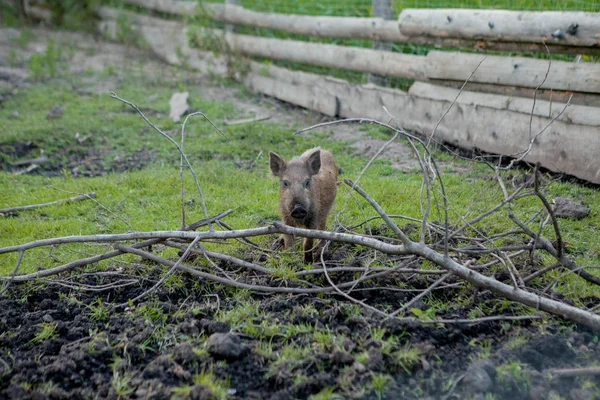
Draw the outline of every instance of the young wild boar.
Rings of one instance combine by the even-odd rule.
[[[269,157],[270,168],[273,174],[280,179],[279,207],[283,223],[290,226],[311,229],[325,230],[328,215],[333,205],[336,196],[338,169],[331,152],[317,148],[313,148],[287,162],[276,153],[270,152]],[[303,243],[304,259],[305,263],[313,263],[313,252],[318,255],[318,248],[313,249],[313,239],[305,238]],[[283,244],[286,249],[292,247],[294,242],[293,237],[289,235],[282,235]]]

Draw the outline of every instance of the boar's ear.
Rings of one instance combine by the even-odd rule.
[[[281,177],[286,166],[285,160],[277,154],[273,152],[269,152],[269,162],[271,171],[275,177],[276,176]]]
[[[306,161],[306,162],[308,169],[310,175],[313,175],[318,174],[321,167],[321,163],[320,150],[318,149],[310,155]]]

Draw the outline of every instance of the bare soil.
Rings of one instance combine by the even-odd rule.
[[[448,398],[463,398],[492,392],[498,399],[543,399],[553,393],[564,398],[594,398],[589,383],[600,384],[597,377],[584,386],[578,377],[548,379],[548,369],[572,366],[584,356],[589,360],[600,359],[600,346],[592,333],[583,329],[566,330],[550,326],[543,335],[536,334],[540,328],[525,322],[511,325],[512,332],[518,331],[525,340],[514,348],[501,321],[472,325],[422,326],[381,319],[364,313],[360,316],[348,316],[339,299],[319,299],[309,296],[251,296],[260,304],[259,309],[282,327],[280,333],[268,340],[276,350],[284,346],[285,325],[306,324],[318,331],[327,331],[342,342],[343,350],[319,352],[310,333],[294,335],[293,343],[314,349],[297,366],[281,365],[274,376],[268,364],[275,361],[257,351],[258,338],[239,332],[232,332],[239,340],[240,354],[236,356],[193,352],[204,347],[211,334],[231,332],[229,325],[216,319],[219,312],[225,312],[238,305],[225,290],[219,290],[184,276],[179,289],[162,290],[147,304],[160,312],[160,318],[151,319],[131,310],[110,311],[103,318],[91,313],[99,296],[95,293],[75,293],[69,288],[51,285],[32,285],[14,288],[0,302],[0,352],[0,398],[37,399],[118,398],[114,376],[119,372],[130,376],[128,398],[168,398],[175,387],[194,386],[193,373],[211,369],[217,377],[229,380],[231,399],[305,399],[325,388],[339,386],[343,376],[360,399],[378,398],[374,392],[364,390],[374,373],[391,375],[382,399]],[[421,350],[418,362],[402,369],[382,347],[382,342],[370,339],[373,329],[386,329],[385,339],[394,337]],[[105,304],[120,303],[150,287],[159,276],[152,273],[137,286],[103,292],[100,297]],[[364,293],[363,299],[378,306],[403,304],[412,294],[398,292],[373,291]],[[40,342],[36,338],[43,323],[56,326],[54,336]],[[466,317],[474,306],[469,304],[439,317],[454,318]],[[493,296],[472,292],[473,303],[482,306],[494,303]],[[79,280],[92,285],[105,284],[117,278],[93,276]],[[319,314],[307,315],[302,311],[305,305],[313,306]],[[368,358],[360,363],[355,359],[366,351]],[[488,355],[481,348],[480,343],[489,343]],[[308,378],[298,383],[294,378],[301,374]],[[208,295],[222,301],[202,301]],[[214,398],[206,393],[195,398]],[[245,321],[260,325],[261,320]],[[437,292],[441,300],[445,293]]]
[[[146,265],[132,265],[131,270],[112,275],[79,276],[79,282],[94,285],[115,282],[124,272],[142,276],[138,285],[108,290],[100,293],[79,291],[46,282],[11,287],[6,295],[0,298],[0,399],[46,399],[131,398],[162,399],[174,396],[173,388],[190,386],[189,399],[215,399],[208,388],[194,381],[194,375],[210,369],[217,378],[228,379],[231,399],[306,399],[332,386],[344,391],[346,398],[369,399],[469,398],[526,399],[566,398],[571,399],[592,399],[599,394],[600,377],[556,377],[548,372],[555,368],[565,368],[600,360],[599,337],[585,328],[561,324],[553,320],[542,323],[531,321],[436,325],[408,324],[392,320],[384,321],[364,310],[359,316],[347,313],[347,300],[307,296],[249,295],[272,320],[266,322],[281,326],[283,330],[267,340],[277,352],[288,340],[284,326],[305,324],[317,331],[330,333],[340,340],[341,350],[319,349],[310,333],[293,335],[294,344],[312,349],[297,365],[284,364],[273,370],[274,359],[257,351],[258,336],[238,331],[220,320],[219,315],[240,305],[228,289],[206,284],[183,275],[179,285],[161,288],[145,305],[159,311],[151,315],[128,308],[98,313],[99,297],[103,305],[118,304],[141,293],[160,279],[160,272],[149,272]],[[171,79],[163,72],[168,68],[149,54],[134,48],[106,42],[92,36],[35,29],[35,40],[16,52],[17,61],[44,50],[48,38],[75,44],[76,53],[69,66],[71,71],[102,70],[109,66],[143,65],[144,71]],[[292,127],[326,120],[319,115],[266,98],[245,100],[234,87],[218,85],[205,78],[201,84],[207,99],[230,102],[249,115],[271,115],[271,120]],[[85,150],[83,145],[80,153],[65,155],[65,165],[45,172],[53,174],[61,167],[75,168],[84,164],[82,176],[142,167],[152,160],[151,152],[135,156],[120,165],[93,164],[93,159],[102,156]],[[3,27],[0,31],[0,67],[11,67],[12,76],[2,80],[2,99],[27,88],[28,82],[18,76],[29,73],[24,62],[9,64],[11,43],[20,33]],[[468,318],[477,307],[491,309],[499,306],[490,294],[471,289],[466,292],[467,301],[435,316],[445,318]],[[359,292],[355,296],[379,307],[397,307],[413,297],[413,292],[375,290]],[[370,156],[381,142],[366,137],[358,126],[336,127],[335,138],[354,141],[355,152]],[[382,342],[390,338],[420,350],[418,361],[404,367],[385,350]],[[407,147],[395,142],[384,154],[399,168],[418,168]],[[80,90],[106,93],[114,87],[116,78],[92,76]],[[229,352],[204,351],[208,336],[230,332]],[[33,148],[25,141],[0,149],[13,158],[26,157]],[[374,390],[371,382],[377,373],[391,376],[381,393]],[[451,301],[450,292],[437,290],[432,296],[439,301]],[[55,326],[51,336],[43,340],[38,336],[43,326]],[[276,286],[283,283],[249,275],[246,279]],[[412,280],[409,289],[423,289],[431,282]],[[382,340],[372,340],[373,329],[386,329]],[[501,312],[519,314],[509,302]],[[317,315],[303,312],[306,306],[315,307]],[[263,321],[257,319],[249,322],[259,326]],[[354,249],[343,249],[346,257]],[[93,55],[84,50],[94,47]],[[222,262],[224,270],[232,267]]]

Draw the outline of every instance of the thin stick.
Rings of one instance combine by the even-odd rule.
[[[18,258],[16,265],[12,273],[10,278],[8,279],[3,287],[0,291],[0,295],[4,294],[8,289],[8,288],[14,279],[18,270],[20,267],[24,255],[24,251],[22,250],[23,251],[19,251]]]
[[[519,321],[537,319],[542,319],[542,317],[538,315],[527,315],[523,316],[496,316],[486,317],[471,319],[446,319],[424,320],[416,320],[423,324],[438,324],[436,323],[445,324],[473,324],[490,322],[495,321]],[[404,319],[411,321],[415,319],[409,318]]]
[[[187,258],[192,247],[199,241],[199,237],[195,238],[183,254],[167,273],[163,275],[159,281],[149,289],[129,301],[115,306],[117,308],[128,306],[131,303],[133,303],[142,298],[155,291],[170,275],[176,271],[178,266]],[[125,251],[118,242],[115,247],[121,251]]]
[[[227,255],[206,250],[202,251],[195,249],[189,250],[193,253],[206,255],[209,257],[219,259],[223,261],[228,262],[243,268],[253,270],[261,273],[270,275],[272,271],[257,264],[252,263]],[[185,250],[186,246],[179,244],[169,240],[165,240],[164,244],[171,247],[177,248],[181,250]]]
[[[47,203],[37,204],[22,206],[12,207],[0,209],[0,214],[9,214],[15,212],[36,209],[49,206],[80,201],[84,200],[93,199],[97,196],[95,192],[90,193],[65,199],[58,200]]]
[[[581,368],[559,369],[552,369],[548,371],[554,377],[567,377],[587,375],[600,375],[600,367],[590,367],[586,368]]]
[[[117,96],[115,92],[111,92],[110,96],[130,106],[143,118],[146,123],[160,134],[169,141],[176,147],[180,154],[184,159],[194,179],[199,194],[205,217],[207,219],[209,218],[207,209],[203,193],[200,186],[197,176],[187,157],[181,148],[170,136],[165,133],[148,119],[138,107],[134,104]],[[208,224],[209,230],[213,231],[211,223]],[[218,131],[222,133],[210,120],[209,121]],[[200,113],[206,118],[208,119],[204,114]]]
[[[439,119],[433,129],[431,134],[429,135],[426,147],[429,147],[430,143],[442,121],[452,108],[456,102],[463,91],[467,84],[483,62],[487,59],[486,55],[478,64],[465,81],[461,87],[459,91],[451,103]]]
[[[405,245],[411,241],[402,231],[391,219],[379,205],[363,190],[355,183],[348,179],[345,179],[344,182],[354,190],[356,191],[377,211],[388,226],[400,239]]]
[[[320,253],[320,259],[323,270],[326,278],[328,282],[335,291],[342,296],[347,299],[354,303],[358,304],[367,309],[379,315],[386,317],[388,316],[388,314],[357,299],[342,291],[331,279],[327,271],[327,268],[324,259],[323,255],[326,248],[330,242],[327,242],[323,247]]]
[[[445,280],[452,275],[449,273],[437,280],[432,284],[425,290],[416,296],[407,303],[395,311],[390,314],[390,317],[394,317],[402,313],[422,298],[433,291],[436,287],[442,284]]]

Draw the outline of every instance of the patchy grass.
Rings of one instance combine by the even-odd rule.
[[[587,332],[581,333],[547,318],[529,323],[505,322],[453,327],[399,325],[373,317],[361,307],[329,296],[268,296],[211,284],[183,274],[173,274],[156,294],[124,311],[108,309],[154,284],[167,270],[144,264],[137,257],[125,256],[90,267],[85,270],[121,269],[142,279],[140,285],[99,295],[38,282],[11,288],[14,298],[0,299],[10,314],[0,322],[13,326],[0,334],[1,360],[15,360],[15,370],[28,372],[30,376],[54,375],[59,383],[36,381],[21,383],[23,389],[51,394],[58,388],[85,390],[79,382],[105,381],[94,394],[99,397],[127,397],[142,387],[148,374],[158,373],[158,395],[188,398],[194,390],[207,389],[213,398],[228,398],[254,390],[261,395],[286,390],[289,397],[323,399],[347,398],[352,394],[368,398],[423,398],[425,393],[438,395],[450,389],[456,373],[477,360],[494,360],[501,385],[519,390],[529,389],[528,369],[518,355],[546,351],[543,356],[551,368],[595,360],[599,338]],[[190,91],[190,108],[205,111],[220,127],[222,119],[244,116],[231,103],[211,101],[193,82],[134,76],[114,69],[77,76],[68,85],[58,59],[55,76],[46,75],[5,102],[0,112],[0,168],[0,208],[44,202],[95,191],[97,199],[25,211],[0,219],[0,247],[56,236],[176,229],[180,226],[179,156],[171,144],[144,124],[140,117],[106,94],[82,94],[74,88],[89,80],[117,79],[117,94],[139,105],[150,119],[179,141],[181,125],[168,120],[168,100],[173,91]],[[328,140],[333,129],[300,136],[292,134],[301,125],[286,126],[268,121],[224,128],[224,137],[199,117],[188,124],[185,149],[197,172],[210,215],[232,208],[226,222],[235,228],[261,227],[277,219],[278,182],[269,175],[265,156],[250,171],[235,164],[255,159],[258,153],[274,150],[288,158],[318,144],[333,151],[347,178],[356,179],[367,160],[352,155],[346,143]],[[499,202],[504,198],[491,170],[484,166],[468,164],[436,151],[435,157],[443,163],[450,226],[458,227]],[[531,314],[531,309],[465,287],[431,293],[406,313],[421,319],[478,317],[494,314]],[[571,197],[593,208],[591,217],[578,221],[560,221],[569,254],[580,265],[598,265],[600,250],[599,192],[575,183],[548,181],[548,196]],[[377,161],[359,182],[390,214],[420,218],[421,171],[398,172],[385,161]],[[104,251],[105,246],[71,245],[27,252],[20,272],[31,272]],[[250,350],[243,360],[214,360],[204,344],[215,322],[240,336]],[[255,261],[274,271],[273,285],[298,285],[297,273],[305,268],[298,253],[280,252]],[[346,187],[341,185],[334,212],[337,224],[353,226],[376,214],[366,203],[350,196]],[[598,289],[568,275],[556,287],[557,292],[577,303],[598,294]],[[367,302],[388,310],[397,309],[408,298],[402,292],[356,292]],[[190,174],[185,174],[185,207],[188,223],[205,217]],[[488,236],[513,227],[503,211],[476,224],[477,231]],[[14,162],[46,155],[51,160],[32,175],[14,175]],[[516,201],[513,211],[526,220],[540,209],[539,201],[531,197]],[[207,248],[255,257],[235,242],[229,245],[207,244]],[[431,221],[443,222],[440,186],[436,186]],[[0,275],[11,274],[17,255],[0,255]],[[378,219],[360,228],[381,236],[391,235]],[[174,348],[187,341],[191,346],[190,360],[179,360]],[[416,240],[420,228],[412,221],[396,220]],[[55,104],[65,109],[61,119],[46,119],[46,115]],[[390,133],[377,128],[365,127],[371,137],[386,139]],[[350,265],[362,249],[354,247],[339,264]],[[150,155],[120,169],[118,160],[131,159],[144,152]],[[44,346],[44,365],[40,362],[41,352],[30,358],[31,345]],[[372,268],[389,267],[397,262],[374,259]],[[161,355],[167,355],[163,369],[149,366]],[[510,191],[511,177],[520,178],[523,170],[505,174]],[[162,256],[176,260],[175,250],[162,250]],[[254,239],[265,247],[276,237]],[[537,269],[553,261],[545,257],[538,259]],[[553,346],[531,342],[540,336],[543,343],[551,337]],[[91,285],[103,282],[100,277],[90,277]],[[53,314],[54,323],[42,319],[45,314]],[[199,259],[193,265],[202,268],[209,266]],[[542,233],[554,240],[550,227]],[[539,225],[539,219],[530,221],[533,230]],[[11,118],[13,110],[20,112],[20,118]],[[593,387],[594,382],[584,382],[582,386]],[[504,273],[501,266],[491,272]]]

